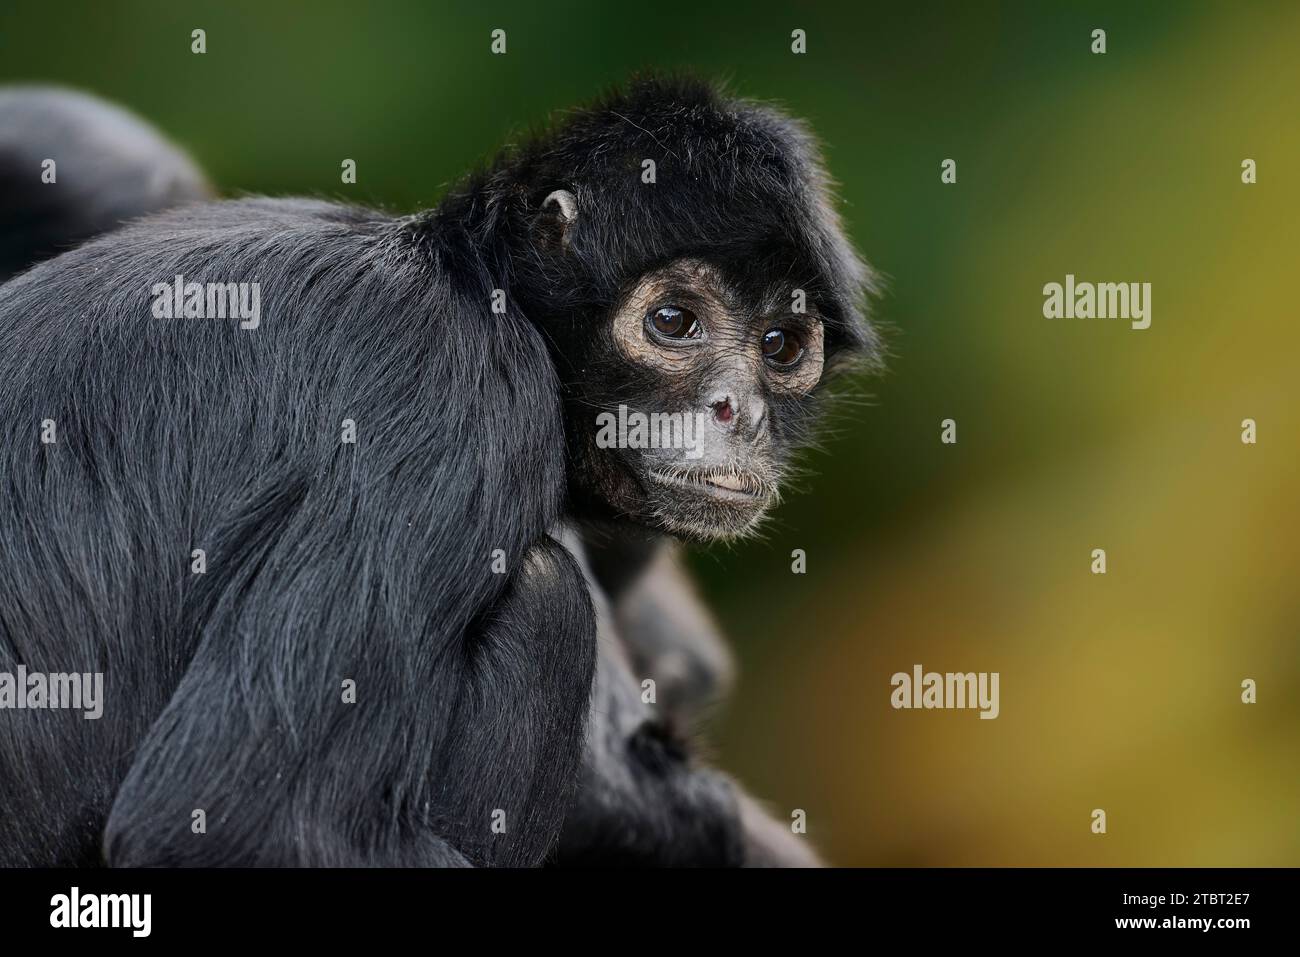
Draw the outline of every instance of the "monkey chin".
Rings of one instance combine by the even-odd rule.
[[[670,500],[666,498],[655,501],[653,508],[654,524],[666,532],[680,538],[703,543],[734,541],[755,536],[776,500],[773,496],[747,501],[711,496],[707,492],[688,497],[680,494]]]

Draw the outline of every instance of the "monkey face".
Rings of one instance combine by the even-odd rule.
[[[511,162],[490,173],[498,201],[482,204],[482,214],[502,223],[513,302],[544,334],[565,398],[569,506],[576,517],[630,519],[650,527],[697,539],[729,538],[751,533],[776,501],[792,455],[810,436],[824,372],[876,362],[878,341],[862,310],[873,287],[872,273],[845,237],[814,139],[802,125],[765,106],[727,98],[693,83],[635,83],[625,96],[570,115],[557,134],[524,146]]]
[[[594,479],[593,494],[618,513],[655,528],[696,539],[734,538],[752,531],[777,500],[788,459],[804,439],[811,415],[812,392],[822,378],[824,353],[823,325],[814,307],[803,302],[801,293],[776,284],[755,289],[729,281],[719,270],[702,261],[686,259],[643,275],[621,298],[607,320],[606,338],[613,361],[588,364],[575,417],[581,455]]]

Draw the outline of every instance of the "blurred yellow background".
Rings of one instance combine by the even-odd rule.
[[[1300,250],[1300,8],[1293,4],[1000,4],[592,4],[274,3],[18,3],[0,10],[0,79],[55,80],[128,104],[191,149],[225,192],[321,193],[408,210],[435,202],[445,184],[516,131],[645,66],[689,66],[807,118],[822,137],[854,240],[889,281],[875,314],[889,327],[889,373],[858,385],[871,401],[844,405],[832,436],[763,540],[696,556],[704,587],[737,649],[742,682],[713,729],[718,759],[781,813],[805,809],[811,837],[838,865],[1300,865],[1300,587],[1300,401],[1300,319],[1294,287]],[[893,711],[889,676],[919,663],[928,670],[1000,672],[1001,716],[989,722],[972,711]],[[1152,282],[1152,328],[1137,332],[1121,321],[1042,318],[1044,283],[1078,280]],[[344,194],[337,175],[343,156],[358,160],[359,185]],[[489,55],[489,32],[508,31],[508,55]],[[208,54],[189,53],[192,28],[208,30]],[[1090,573],[1092,548],[1107,549],[1108,574]],[[957,420],[958,444],[939,443],[942,419]],[[1240,703],[1242,679],[1258,681],[1258,704]],[[807,550],[807,574],[790,573],[793,548]],[[1243,445],[1240,422],[1258,421],[1258,444]],[[943,159],[957,160],[957,184],[940,184]],[[790,53],[792,29],[807,31],[808,53]],[[1106,809],[1108,833],[1090,832],[1092,809]],[[1258,162],[1258,184],[1240,182],[1244,158]],[[1090,53],[1093,29],[1107,30],[1107,53]]]

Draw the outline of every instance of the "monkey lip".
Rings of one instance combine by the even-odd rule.
[[[703,494],[723,502],[742,505],[755,505],[767,500],[771,495],[768,484],[753,473],[716,470],[664,471],[651,470],[648,474],[651,480],[662,485]]]

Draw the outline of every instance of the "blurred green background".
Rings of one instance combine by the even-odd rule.
[[[807,118],[822,138],[854,241],[890,282],[875,314],[891,328],[889,373],[860,385],[872,401],[843,408],[836,432],[763,541],[695,556],[707,595],[737,649],[742,682],[712,729],[718,759],[782,814],[805,809],[811,836],[834,864],[1300,865],[1300,594],[1299,317],[1294,287],[1300,250],[1300,8],[1295,4],[840,4],[289,2],[6,2],[0,11],[0,80],[57,80],[131,106],[190,149],[223,191],[333,194],[407,211],[436,201],[446,184],[518,131],[645,66],[691,67]],[[974,712],[892,710],[889,677],[917,663],[938,671],[1000,671],[1001,717],[980,721]],[[1083,280],[1152,282],[1153,326],[1143,332],[1122,322],[1043,319],[1041,286],[1070,272]],[[342,158],[358,160],[358,185],[339,184]],[[957,420],[959,444],[940,445],[940,420]],[[1107,549],[1109,574],[1090,574],[1091,549]],[[507,29],[508,54],[490,55],[489,32]],[[1259,444],[1241,444],[1240,421],[1258,420]],[[958,184],[940,184],[942,159],[958,160]],[[190,30],[207,30],[207,55],[190,54]],[[1240,682],[1258,681],[1259,704],[1240,704]],[[1090,833],[1092,808],[1108,811],[1108,834]],[[791,549],[807,550],[808,574],[790,573]],[[792,29],[807,30],[808,54],[790,53]],[[1242,185],[1240,162],[1256,159],[1259,183]],[[1092,29],[1107,30],[1108,53],[1090,53]]]

